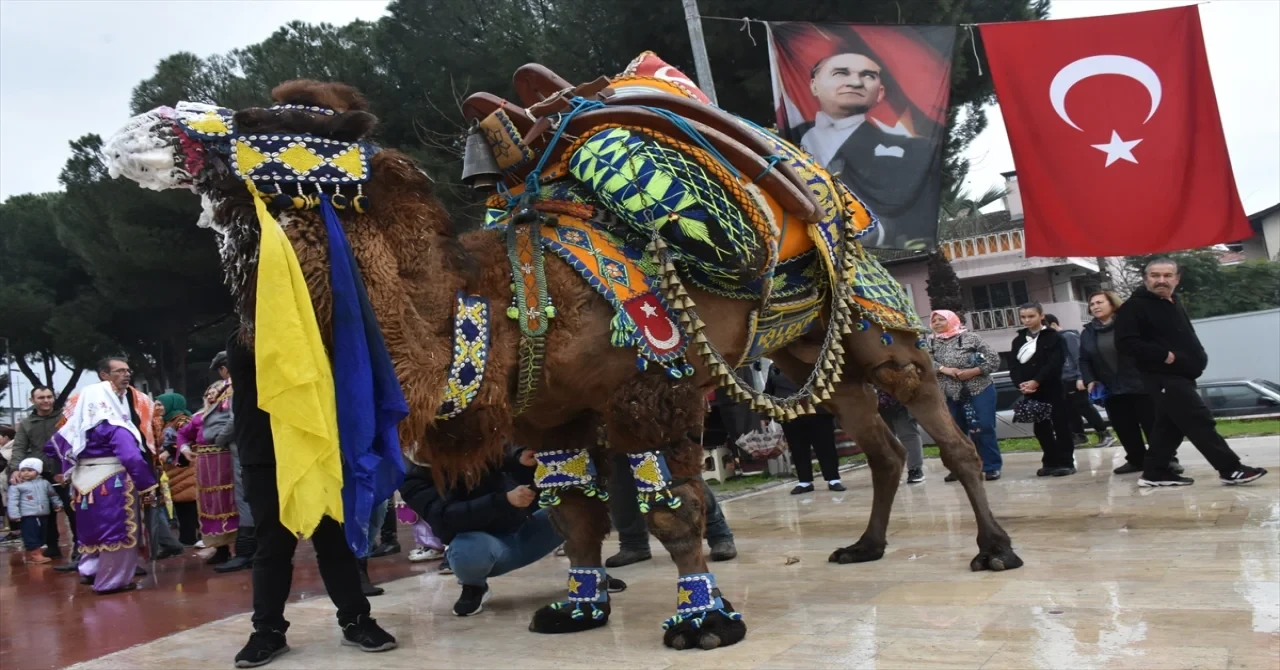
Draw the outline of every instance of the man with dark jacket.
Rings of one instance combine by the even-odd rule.
[[[238,385],[232,399],[234,417],[233,438],[237,446],[245,497],[255,522],[257,546],[252,565],[253,633],[235,658],[236,667],[258,667],[289,651],[285,634],[290,624],[283,616],[291,587],[294,557],[299,539],[281,523],[274,439],[269,415],[258,406],[257,370],[254,352],[244,345],[237,332],[229,338],[227,368]],[[370,617],[370,604],[362,592],[359,566],[339,522],[325,516],[310,536],[318,569],[326,590],[337,609],[337,618],[343,634],[342,644],[368,652],[379,652],[394,649],[398,642]]]
[[[42,458],[45,464],[41,475],[53,484],[53,489],[60,499],[67,518],[67,524],[72,534],[72,565],[78,561],[78,546],[75,541],[75,509],[70,503],[69,489],[61,474],[62,463],[44,452],[44,446],[56,432],[61,413],[54,411],[55,394],[49,387],[37,386],[29,393],[33,409],[32,413],[17,425],[9,471],[11,483],[16,483],[18,476],[18,464],[26,458]],[[60,538],[55,509],[43,521],[46,548],[43,555],[49,558],[60,558],[62,554],[59,546]]]
[[[1115,441],[1098,411],[1089,400],[1086,383],[1082,378],[1080,356],[1081,334],[1073,329],[1063,329],[1055,315],[1046,313],[1043,321],[1046,325],[1059,333],[1066,348],[1062,374],[1062,378],[1069,409],[1068,418],[1074,442],[1078,447],[1087,443],[1082,417],[1093,428],[1098,437],[1098,447],[1110,447]]]
[[[1175,473],[1170,469],[1170,459],[1184,437],[1188,438],[1218,472],[1222,483],[1232,485],[1252,482],[1266,474],[1266,470],[1243,465],[1223,437],[1216,432],[1214,418],[1197,392],[1196,381],[1207,366],[1207,355],[1197,336],[1185,310],[1174,294],[1180,279],[1180,271],[1175,260],[1157,257],[1144,267],[1144,284],[1120,308],[1116,317],[1116,340],[1120,353],[1134,358],[1145,383],[1155,402],[1156,417],[1144,463],[1144,474],[1138,483],[1146,487],[1191,485],[1194,480]]]
[[[1045,403],[1050,407],[1049,415],[1033,423],[1034,433],[1042,449],[1042,467],[1037,472],[1037,476],[1066,476],[1075,474],[1074,457],[1074,445],[1069,427],[1069,412],[1062,381],[1062,371],[1067,349],[1058,332],[1045,326],[1043,309],[1039,303],[1027,303],[1019,307],[1020,319],[1024,326],[1012,342],[1010,377],[1025,398]]]
[[[469,616],[480,613],[491,594],[486,579],[508,573],[531,564],[552,553],[563,541],[553,526],[548,509],[538,509],[534,504],[537,496],[532,487],[535,462],[533,449],[521,449],[506,459],[501,467],[489,471],[472,487],[460,486],[444,490],[436,487],[430,469],[415,465],[410,467],[400,490],[402,500],[431,526],[432,531],[448,546],[446,560],[462,587],[462,593],[453,608],[457,616]]]

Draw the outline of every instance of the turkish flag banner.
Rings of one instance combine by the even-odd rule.
[[[1205,51],[1197,6],[1088,18],[981,25],[981,33],[1014,158],[1025,217],[1026,255],[1031,256],[1109,256],[1150,254],[1244,240],[1252,236],[1233,177]]]

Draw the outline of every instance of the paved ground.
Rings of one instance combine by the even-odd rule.
[[[567,559],[550,557],[514,575],[493,580],[494,597],[480,616],[459,619],[448,612],[459,590],[451,579],[408,568],[402,557],[374,561],[377,573],[414,573],[385,585],[389,594],[374,600],[374,613],[401,641],[400,650],[371,656],[339,645],[332,605],[316,589],[314,569],[298,570],[305,600],[289,608],[291,651],[271,668],[664,668],[680,663],[719,668],[1280,668],[1280,436],[1233,441],[1247,461],[1273,470],[1253,487],[1223,487],[1193,448],[1181,453],[1196,486],[1177,489],[1138,489],[1135,475],[1116,477],[1109,472],[1124,455],[1117,449],[1079,451],[1080,475],[1058,479],[1036,479],[1037,454],[1008,455],[1004,479],[987,487],[995,509],[1027,566],[1007,573],[970,573],[975,527],[961,488],[943,483],[940,462],[927,461],[928,482],[900,491],[886,556],[875,563],[841,566],[825,562],[830,550],[857,538],[870,505],[869,472],[861,470],[846,476],[847,493],[789,496],[785,487],[730,501],[724,510],[738,537],[739,559],[714,566],[726,596],[743,612],[750,629],[745,642],[724,650],[677,652],[662,648],[660,622],[674,610],[674,566],[660,553],[653,561],[613,571],[632,587],[616,597],[609,626],[573,637],[532,635],[525,627],[535,608],[562,597]],[[0,667],[37,669],[102,655],[81,668],[225,668],[250,631],[247,613],[223,618],[231,595],[247,611],[247,574],[207,577],[208,569],[189,559],[178,568],[161,567],[159,587],[98,599],[53,573],[12,563],[0,572]]]

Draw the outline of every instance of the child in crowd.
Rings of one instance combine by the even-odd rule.
[[[62,504],[49,482],[40,477],[44,462],[38,458],[27,458],[19,463],[20,482],[9,487],[8,515],[10,519],[20,519],[23,545],[27,553],[27,562],[35,564],[44,564],[52,561],[43,556],[41,550],[44,544],[45,532],[43,525],[52,508],[61,511]]]

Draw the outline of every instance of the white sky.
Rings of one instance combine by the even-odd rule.
[[[240,0],[0,0],[0,197],[58,189],[57,175],[69,154],[68,141],[92,131],[107,136],[125,121],[132,87],[151,75],[158,60],[183,49],[206,57],[260,41],[289,20],[342,24],[358,18],[372,20],[384,13],[385,0]],[[1235,176],[1246,210],[1251,213],[1280,202],[1280,0],[1217,0],[1201,7],[1205,40]],[[977,191],[1003,183],[999,173],[1015,168],[998,108],[989,110],[990,126],[968,151],[973,161],[969,186]],[[1190,4],[1184,0],[1055,0],[1053,18],[1108,14]]]

